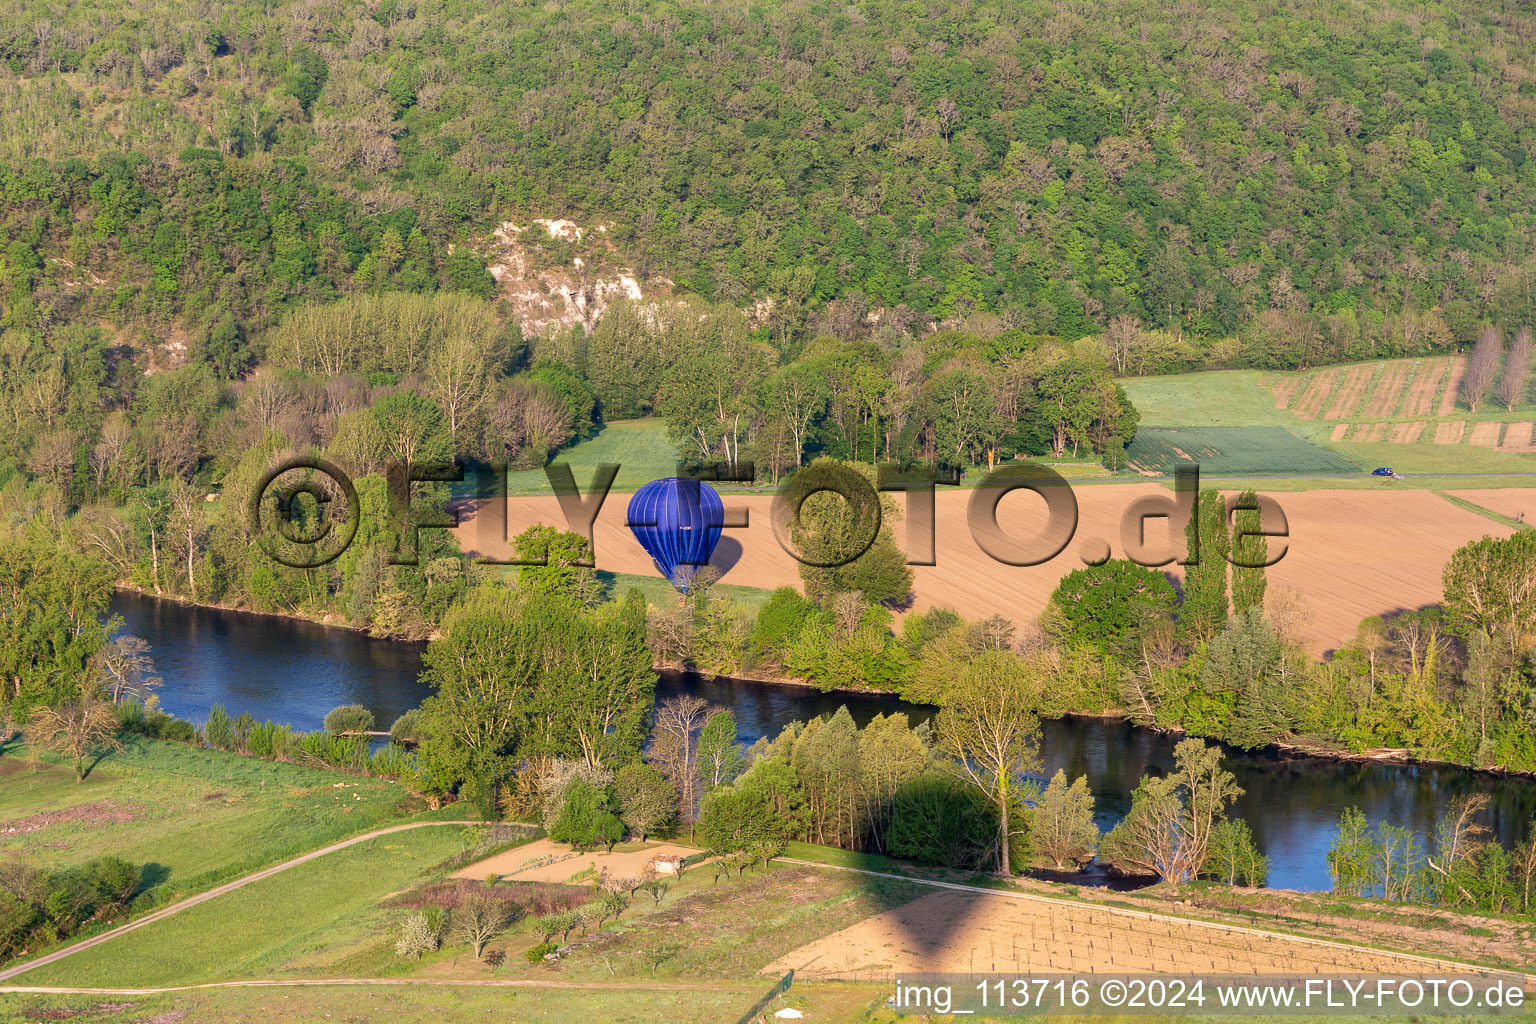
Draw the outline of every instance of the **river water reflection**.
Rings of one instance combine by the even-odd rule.
[[[359,703],[372,709],[382,729],[430,693],[418,678],[424,645],[375,640],[359,633],[278,617],[186,606],[131,594],[118,594],[111,610],[124,618],[124,630],[148,641],[164,684],[160,697],[167,711],[199,723],[214,704],[305,730],[318,729],[326,712],[339,704]],[[1492,799],[1491,826],[1505,843],[1523,839],[1536,810],[1536,781],[1493,777],[1451,768],[1348,763],[1231,751],[1226,762],[1246,791],[1236,808],[1271,861],[1270,886],[1323,890],[1329,883],[1324,857],[1342,809],[1358,805],[1371,821],[1383,820],[1424,833],[1450,800],[1472,790],[1488,791]],[[1171,767],[1174,738],[1116,721],[1070,719],[1043,723],[1044,775],[1063,767],[1071,777],[1086,773],[1095,796],[1102,828],[1119,820],[1142,773]],[[776,733],[791,721],[832,713],[845,704],[861,726],[876,714],[903,711],[915,722],[930,718],[933,709],[874,694],[824,694],[806,687],[669,674],[658,685],[658,699],[686,692],[733,710],[743,741]]]

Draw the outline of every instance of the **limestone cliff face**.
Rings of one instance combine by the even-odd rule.
[[[565,219],[551,220],[535,219],[525,226],[505,221],[493,234],[494,255],[487,267],[498,283],[499,297],[510,303],[525,335],[532,336],[578,325],[590,331],[613,301],[670,294],[669,282],[662,280],[648,281],[644,291],[633,269],[623,264],[608,236],[608,225],[600,224],[585,228]]]

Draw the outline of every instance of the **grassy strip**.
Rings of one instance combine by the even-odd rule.
[[[1536,525],[1519,521],[1465,499],[1442,490],[1437,489],[1435,493],[1452,504],[1503,525],[1520,530],[1536,529]]]
[[[715,990],[553,989],[506,989],[502,987],[305,986],[280,989],[217,989],[157,996],[66,996],[0,995],[0,1023],[37,1022],[39,1012],[65,1012],[79,1024],[141,1024],[145,1021],[196,1021],[200,1024],[248,1024],[254,1018],[276,1021],[388,1021],[392,1024],[442,1024],[446,1021],[539,1021],[549,1024],[588,1024],[592,1021],[612,1021],[616,1024],[650,1024],[656,1020],[679,1024],[715,1024],[736,1019],[768,986],[760,981],[745,981]],[[822,1019],[857,1019],[850,1016],[822,1015]]]
[[[300,865],[27,974],[24,984],[87,987],[150,987],[282,974],[310,964],[310,955],[379,935],[393,916],[376,906],[384,896],[423,880],[438,863],[462,849],[458,829],[445,827],[414,830],[381,837]]]

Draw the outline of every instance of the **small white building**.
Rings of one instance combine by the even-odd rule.
[[[658,875],[680,876],[683,872],[684,858],[677,855],[660,854],[652,859],[651,864]]]

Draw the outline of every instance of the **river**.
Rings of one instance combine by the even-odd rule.
[[[319,729],[327,710],[352,702],[369,707],[383,729],[430,693],[418,678],[424,645],[372,639],[360,633],[287,618],[189,606],[121,592],[110,609],[124,619],[124,630],[149,642],[162,685],[162,706],[179,717],[201,723],[214,704],[305,730]],[[1505,843],[1523,840],[1536,811],[1536,781],[1492,776],[1449,767],[1364,764],[1229,750],[1227,764],[1245,791],[1233,812],[1247,820],[1262,851],[1271,859],[1271,887],[1317,890],[1329,887],[1325,857],[1341,810],[1358,805],[1369,818],[1429,833],[1438,814],[1456,795],[1481,790],[1491,795],[1491,829]],[[1095,796],[1101,827],[1107,827],[1124,814],[1137,781],[1147,770],[1171,768],[1174,738],[1118,721],[1074,718],[1043,722],[1042,757],[1046,776],[1063,767],[1071,777],[1086,773]],[[904,710],[915,722],[930,718],[933,709],[877,694],[822,693],[807,687],[710,678],[674,673],[662,676],[657,699],[688,692],[733,711],[743,741],[775,734],[791,721],[832,713],[844,704],[861,725],[877,714]]]

